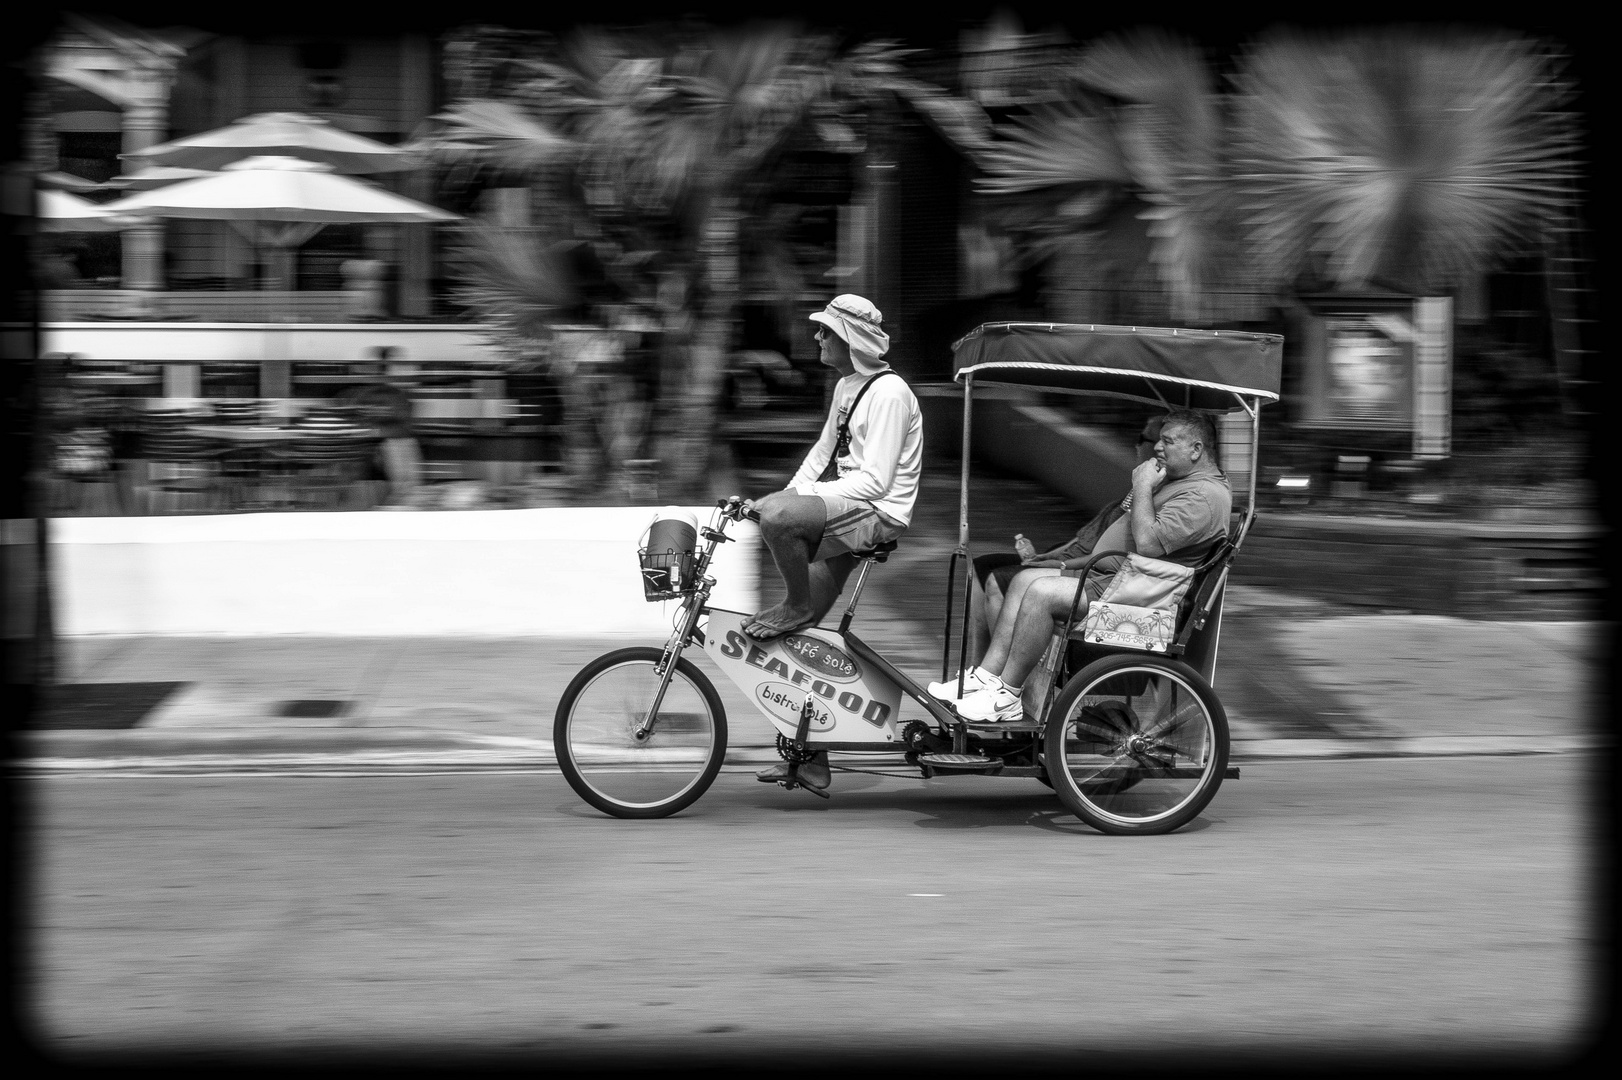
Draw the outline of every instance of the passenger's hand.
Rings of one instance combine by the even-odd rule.
[[[1166,474],[1163,464],[1157,459],[1152,458],[1140,463],[1132,472],[1132,484],[1134,489],[1143,486],[1152,491],[1159,487],[1165,480]]]

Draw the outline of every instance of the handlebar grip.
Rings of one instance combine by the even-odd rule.
[[[733,496],[728,498],[717,500],[717,508],[722,511],[724,516],[729,517],[733,520],[741,520],[746,518],[758,523],[760,519],[758,512],[752,509],[743,507],[743,499],[739,496]]]

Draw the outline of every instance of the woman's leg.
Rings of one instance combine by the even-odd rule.
[[[983,655],[989,641],[991,629],[996,623],[1004,598],[1003,582],[1007,579],[1009,569],[1019,567],[1021,559],[1015,552],[993,552],[973,558],[969,605],[970,611],[970,664],[977,664]]]

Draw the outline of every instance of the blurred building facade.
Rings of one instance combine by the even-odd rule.
[[[439,103],[437,45],[426,33],[336,39],[314,35],[227,36],[194,29],[151,30],[99,18],[68,16],[36,61],[40,87],[30,121],[31,164],[40,172],[62,172],[104,184],[138,168],[118,155],[217,128],[251,114],[294,111],[316,115],[343,129],[389,144],[403,143]],[[250,291],[259,286],[262,272],[248,243],[223,221],[170,221],[124,232],[121,256],[109,260],[104,250],[119,243],[111,237],[81,260],[81,288],[109,287],[150,292]],[[442,267],[428,226],[327,226],[297,251],[296,288],[311,293],[339,293],[344,287],[343,263],[358,259],[379,260],[388,268],[390,307],[397,316],[422,318],[436,314],[435,293],[443,293]],[[380,180],[392,190],[423,201],[430,197],[429,178],[414,171]],[[62,314],[80,313],[97,301],[91,296]]]
[[[896,368],[918,381],[950,379],[950,343],[983,321],[1018,319],[1158,325],[1177,324],[1153,261],[1137,250],[1101,261],[1096,246],[1062,244],[1040,261],[1023,260],[976,188],[976,155],[990,135],[898,98],[876,108],[863,154],[808,156],[783,187],[782,198],[811,205],[798,244],[810,269],[803,303],[841,291],[864,292],[886,313]],[[42,85],[30,140],[35,168],[106,183],[128,169],[117,155],[218,127],[250,114],[278,111],[307,112],[384,143],[403,143],[446,102],[441,42],[422,32],[341,38],[287,34],[248,38],[190,30],[154,31],[88,18],[68,18],[39,63]],[[1584,385],[1584,304],[1592,304],[1576,220],[1547,254],[1476,275],[1447,296],[1409,296],[1379,290],[1287,296],[1242,285],[1214,296],[1207,326],[1285,333],[1289,343],[1284,407],[1270,414],[1342,454],[1371,449],[1392,458],[1440,459],[1451,454],[1455,346],[1462,337],[1484,337],[1553,361],[1569,388]],[[209,293],[250,292],[261,283],[247,242],[223,223],[184,221],[143,227],[115,237],[85,239],[79,289],[58,290],[58,319],[97,305],[97,288],[184,297],[171,310],[230,312],[208,304]],[[336,319],[344,309],[345,263],[366,259],[387,267],[386,316],[404,320],[457,317],[447,252],[428,226],[328,226],[297,252],[297,298],[282,299],[292,317]],[[1030,33],[996,18],[950,47],[922,51],[911,74],[975,104],[993,125],[1063,98],[1060,77],[1084,45],[1056,32]],[[805,354],[804,327],[746,291],[739,347]],[[538,211],[528,190],[494,187],[458,209],[521,229]],[[414,199],[443,202],[427,169],[394,175],[382,182]]]

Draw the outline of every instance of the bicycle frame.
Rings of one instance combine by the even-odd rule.
[[[673,632],[667,640],[657,669],[661,681],[648,714],[636,730],[638,740],[651,735],[675,661],[693,644],[699,644],[714,663],[747,696],[778,733],[793,740],[805,715],[809,711],[809,733],[818,736],[811,745],[828,750],[904,749],[897,726],[902,696],[910,697],[939,722],[962,725],[960,721],[916,683],[848,629],[873,562],[864,559],[838,631],[813,626],[762,642],[741,632],[748,614],[709,606],[709,598],[717,581],[708,573],[717,546],[731,539],[725,535],[726,522],[739,520],[729,501],[718,506],[708,526],[701,530],[702,543],[694,563],[692,591],[685,593]]]

